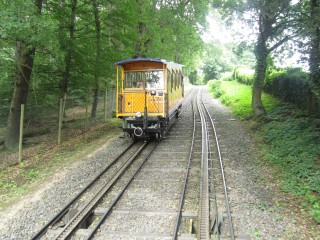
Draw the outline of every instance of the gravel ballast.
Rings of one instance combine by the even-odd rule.
[[[14,240],[21,239],[29,239],[48,221],[83,188],[111,161],[123,151],[131,142],[127,139],[125,140],[117,136],[108,141],[108,142],[93,152],[84,157],[78,161],[62,169],[51,177],[46,179],[44,183],[38,186],[38,190],[25,197],[22,201],[15,204],[5,211],[1,213],[0,226],[0,239],[10,239]]]
[[[276,179],[268,178],[271,167],[260,163],[257,144],[248,129],[246,123],[235,119],[228,109],[217,100],[211,98],[207,92],[202,96],[208,99],[208,108],[214,119],[222,151],[234,226],[236,239],[320,239],[320,225],[307,225],[311,222],[299,207],[292,208],[289,197],[279,191],[276,186]],[[0,225],[0,239],[29,239],[73,197],[103,169],[105,165],[113,159],[130,144],[131,139],[122,139],[117,136],[111,139],[105,144],[93,152],[66,167],[45,180],[35,191],[26,196],[20,201],[11,205],[7,210],[1,212]],[[159,214],[159,221],[165,221],[165,215]],[[111,239],[117,239],[116,235],[110,235]],[[142,197],[137,195],[132,193],[132,197]],[[141,189],[145,183],[140,182]],[[165,157],[163,153],[158,159]]]
[[[239,239],[320,239],[320,226],[313,223],[313,227],[309,226],[310,220],[306,214],[301,214],[296,212],[302,210],[298,208],[290,208],[290,203],[287,196],[279,191],[276,186],[278,179],[272,179],[270,166],[260,161],[257,147],[257,143],[251,135],[246,124],[238,120],[231,114],[229,110],[216,99],[211,99],[209,109],[213,116],[218,135],[219,141],[221,146],[231,208],[236,237]],[[208,93],[206,97],[210,97]]]

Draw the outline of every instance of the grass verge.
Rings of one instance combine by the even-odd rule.
[[[303,206],[317,223],[320,223],[320,143],[320,119],[311,115],[304,111],[293,106],[280,101],[267,94],[263,94],[262,100],[267,112],[266,116],[257,122],[253,120],[254,132],[259,143],[259,149],[264,160],[273,166],[275,176],[279,177],[278,183],[282,191],[295,196],[302,196],[304,200]],[[215,81],[208,82],[208,87],[215,97],[219,97],[222,103],[229,106],[234,114],[241,119],[251,119],[252,115],[251,110],[251,97],[252,91],[250,86],[237,83],[234,81]]]

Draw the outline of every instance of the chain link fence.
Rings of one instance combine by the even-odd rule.
[[[116,96],[115,89],[111,88],[106,91],[99,94],[96,114],[96,118],[91,118],[91,114],[93,99],[92,94],[88,92],[86,93],[73,93],[66,97],[64,101],[64,111],[62,125],[62,141],[67,138],[75,132],[84,132],[98,122],[102,122],[113,117],[115,109],[115,100]],[[60,101],[56,96],[51,95],[47,92],[38,93],[30,92],[27,105],[25,106],[24,121],[24,131],[23,135],[24,139],[24,143],[31,144],[36,144],[42,141],[45,135],[51,136],[50,137],[51,144],[58,144],[59,115]],[[4,144],[10,104],[10,97],[2,97],[0,100],[0,145]],[[0,92],[1,97],[7,94]]]

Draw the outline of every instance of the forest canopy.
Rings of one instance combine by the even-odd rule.
[[[89,89],[92,94],[92,109],[91,116],[95,118],[98,95],[101,91],[114,84],[114,63],[120,60],[137,57],[161,58],[181,63],[189,67],[194,67],[203,49],[201,34],[206,25],[206,18],[209,7],[207,1],[191,0],[187,1],[139,0],[110,1],[102,0],[35,0],[31,1],[17,0],[17,1],[0,1],[0,14],[1,18],[0,29],[0,90],[1,103],[8,112],[7,134],[4,145],[8,148],[17,147],[20,112],[20,105],[31,103],[31,94],[37,98],[36,104],[56,104],[59,98],[65,98],[73,94],[81,94]]]
[[[120,60],[136,57],[160,58],[181,63],[187,68],[186,74],[193,83],[199,80],[198,72],[201,67],[206,81],[217,78],[226,72],[232,72],[235,67],[250,66],[256,70],[252,82],[253,86],[252,107],[254,114],[257,118],[266,112],[260,99],[269,66],[268,60],[278,53],[300,52],[305,54],[309,73],[308,84],[313,95],[319,102],[320,90],[320,0],[302,0],[298,1],[286,0],[247,0],[215,0],[209,1],[199,0],[52,0],[12,1],[2,0],[0,4],[0,71],[0,89],[1,115],[7,116],[7,132],[5,142],[7,148],[17,147],[21,104],[57,104],[59,98],[66,98],[73,95],[85,95],[89,91],[92,100],[91,117],[95,118],[99,93],[114,85],[114,63]],[[250,42],[243,41],[227,44],[217,41],[204,43],[202,37],[208,25],[207,21],[209,12],[219,16],[221,24],[227,23],[242,22],[254,30]]]

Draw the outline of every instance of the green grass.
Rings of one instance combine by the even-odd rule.
[[[252,90],[251,86],[241,84],[235,81],[221,81],[221,89],[226,93],[221,97],[221,101],[226,105],[231,107],[233,113],[242,120],[252,118],[251,100],[252,98]],[[279,102],[280,101],[268,94],[262,94],[262,100],[267,112],[275,108],[279,105]]]
[[[263,94],[262,100],[267,112],[266,116],[257,122],[253,121],[255,126],[254,132],[260,145],[258,146],[263,160],[272,165],[274,170],[273,174],[279,179],[278,181],[281,191],[304,197],[304,206],[316,222],[320,222],[320,143],[320,119],[309,115],[310,114],[291,105],[282,102],[267,94]],[[250,86],[245,85],[231,81],[222,81],[220,84],[214,83],[209,84],[209,88],[215,93],[219,92],[218,96],[221,101],[230,107],[233,113],[241,119],[251,119],[252,115],[251,108],[251,99],[252,91]]]

